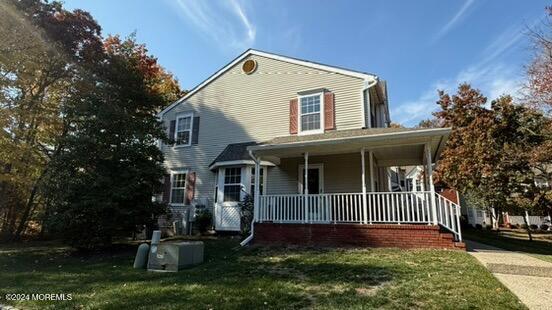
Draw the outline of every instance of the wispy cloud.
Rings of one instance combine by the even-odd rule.
[[[231,0],[227,2],[217,1],[187,0],[177,0],[175,3],[179,14],[185,22],[189,23],[211,39],[219,46],[230,47],[237,49],[242,49],[250,47],[254,44],[256,37],[256,27],[251,18],[251,14],[247,11],[244,3],[238,0]]]
[[[481,53],[481,60],[478,65],[483,66],[494,61],[502,55],[510,50],[521,40],[528,37],[528,29],[532,29],[540,22],[542,22],[542,17],[538,17],[529,23],[524,21],[514,24],[507,28],[494,39]]]
[[[416,125],[421,120],[431,117],[431,113],[437,110],[438,107],[436,103],[438,99],[437,90],[443,90],[450,93],[454,93],[459,84],[465,82],[469,83],[475,88],[480,89],[490,102],[502,95],[507,94],[517,97],[521,95],[522,79],[523,77],[519,67],[500,63],[493,63],[492,65],[486,66],[472,66],[459,72],[454,78],[444,79],[434,82],[416,99],[402,103],[392,109],[391,114],[393,117],[393,121],[408,126]]]
[[[255,40],[256,32],[255,26],[252,24],[246,15],[242,6],[235,0],[231,0],[230,3],[235,12],[239,17],[241,20],[247,31],[247,40],[252,43]]]
[[[422,119],[431,117],[431,113],[437,109],[436,101],[438,101],[437,90],[443,90],[453,94],[459,84],[466,82],[478,89],[488,98],[489,102],[505,94],[515,97],[522,97],[523,70],[521,66],[500,60],[517,47],[527,36],[527,29],[535,27],[542,20],[543,16],[539,16],[530,22],[522,21],[507,28],[496,36],[480,53],[478,61],[470,65],[453,76],[435,81],[415,99],[401,103],[392,110],[393,121],[409,126],[415,125]],[[471,1],[467,1],[464,6]]]
[[[458,23],[466,16],[469,11],[470,8],[473,4],[475,0],[466,0],[464,3],[456,13],[439,31],[433,38],[432,42],[435,42],[444,36]]]

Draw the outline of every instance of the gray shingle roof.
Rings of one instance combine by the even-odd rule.
[[[263,142],[259,144],[268,144],[272,145],[277,144],[284,144],[298,142],[302,142],[322,140],[357,137],[375,135],[389,133],[418,131],[424,129],[402,128],[371,128],[369,129],[355,129],[345,130],[331,131],[320,134],[316,134],[299,136],[298,135],[292,136],[287,136],[277,137],[267,141]]]
[[[321,134],[284,136],[278,137],[265,141],[259,143],[255,142],[247,142],[243,143],[229,144],[217,157],[210,165],[211,166],[218,162],[242,160],[252,160],[248,153],[247,149],[249,146],[262,145],[279,145],[300,142],[305,142],[360,137],[366,137],[384,134],[399,133],[413,133],[419,131],[428,131],[428,129],[423,128],[419,129],[415,128],[372,128],[368,129],[358,129],[331,131]]]
[[[241,160],[252,160],[248,153],[247,148],[249,146],[257,145],[257,142],[246,142],[244,143],[239,143],[231,144],[227,145],[225,149],[221,152],[209,166],[211,166],[218,162],[232,161]]]

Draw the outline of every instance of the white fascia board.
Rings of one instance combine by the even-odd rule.
[[[313,145],[320,145],[327,144],[352,142],[360,140],[367,140],[378,141],[391,138],[411,138],[422,137],[447,136],[451,133],[451,128],[430,128],[432,129],[427,129],[408,131],[396,132],[359,136],[325,139],[306,141],[301,141],[278,144],[262,144],[248,147],[247,149],[254,152],[258,150],[283,149],[297,146],[301,147]]]
[[[173,103],[157,114],[160,119],[165,113],[192,96],[198,91],[227,71],[245,58],[251,55],[255,55],[287,62],[317,69],[341,74],[355,77],[370,81],[373,80],[377,80],[377,76],[372,74],[364,73],[326,65],[311,62],[274,54],[251,49],[248,49],[243,53],[228,64],[195,87],[183,97]]]
[[[250,50],[250,54],[278,60],[290,63],[304,66],[326,71],[332,72],[364,79],[372,80],[377,78],[376,75],[350,70],[337,67],[312,62],[289,57],[256,50]]]
[[[233,161],[225,161],[217,162],[208,167],[210,168],[208,169],[212,170],[216,168],[224,166],[245,165],[253,165],[256,163],[252,160],[235,160]],[[262,166],[277,166],[273,163],[268,161],[261,161],[260,164]]]

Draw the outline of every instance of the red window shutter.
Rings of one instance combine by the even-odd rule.
[[[194,198],[195,186],[196,178],[196,174],[195,172],[191,172],[187,174],[186,179],[187,177],[186,184],[185,201],[185,205],[188,205],[192,202]]]
[[[335,109],[334,94],[331,92],[328,92],[324,93],[324,124],[325,130],[332,130],[336,128],[335,123]]]
[[[170,203],[171,184],[171,176],[170,174],[166,174],[164,175],[163,190],[163,194],[162,201],[167,204]]]
[[[168,136],[170,146],[171,144],[172,146],[175,142],[175,134],[176,124],[176,120],[171,120],[170,122]]]
[[[198,144],[199,126],[200,122],[200,118],[201,117],[197,116],[193,118],[193,122],[192,135],[191,143],[192,145],[196,145]]]
[[[290,134],[297,134],[298,132],[298,100],[293,98],[290,102],[289,106],[290,110],[290,119],[289,128]]]

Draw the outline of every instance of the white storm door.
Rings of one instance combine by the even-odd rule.
[[[218,200],[215,206],[215,230],[234,231],[239,231],[241,228],[241,214],[239,204],[244,195],[244,187],[243,180],[245,180],[246,171],[245,167],[227,167],[223,168],[219,168],[218,185]]]

